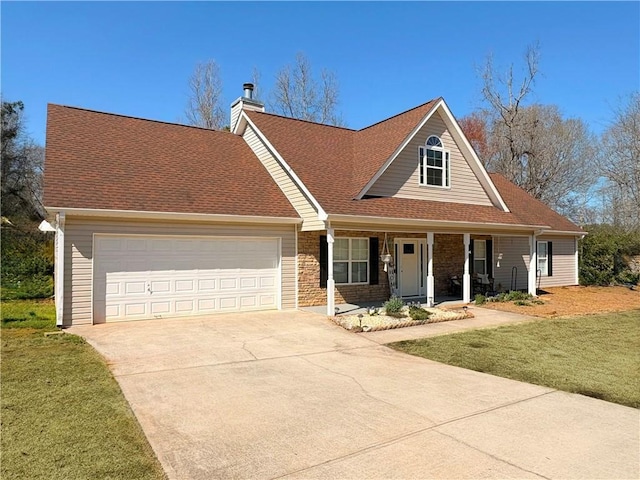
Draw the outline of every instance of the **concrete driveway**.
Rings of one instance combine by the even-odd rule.
[[[170,479],[252,478],[333,478],[337,479],[412,478],[639,478],[639,414],[637,410],[581,396],[448,366],[393,351],[366,337],[346,332],[318,314],[289,311],[122,323],[70,328],[71,332],[84,336],[106,358]]]

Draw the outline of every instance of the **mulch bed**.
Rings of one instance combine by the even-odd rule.
[[[545,304],[522,306],[516,305],[511,302],[505,303],[486,303],[481,307],[492,309],[549,318],[573,316],[640,309],[640,286],[631,291],[628,287],[569,286],[571,287],[549,287],[539,292],[539,299]]]

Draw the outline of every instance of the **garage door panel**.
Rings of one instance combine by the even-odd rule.
[[[202,292],[206,292],[215,291],[217,288],[217,284],[216,279],[212,278],[208,278],[206,279],[199,279],[198,282],[198,290]]]
[[[136,316],[147,316],[147,306],[146,302],[137,302],[135,303],[125,303],[124,308],[124,312],[125,316],[135,317]],[[108,304],[107,308],[110,306]]]
[[[124,294],[128,296],[131,295],[138,295],[147,293],[146,285],[146,281],[124,281]]]
[[[151,280],[150,282],[151,292],[154,294],[171,293],[171,281],[165,280]]]
[[[234,296],[235,297],[221,297],[220,300],[220,310],[234,310],[238,309],[238,298]]]
[[[263,239],[241,238],[226,239],[216,238],[120,237],[116,238],[98,235],[95,242],[94,279],[94,314],[108,321],[202,314],[220,312],[277,308],[279,295],[279,243],[277,239]]]

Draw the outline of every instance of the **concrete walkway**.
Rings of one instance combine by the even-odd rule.
[[[639,475],[639,411],[619,405],[449,366],[397,352],[378,344],[383,338],[351,334],[321,316],[305,312],[289,311],[122,323],[70,328],[70,332],[82,335],[105,357],[170,479],[250,478],[255,479],[294,478],[350,479],[483,478],[582,478],[637,479]]]

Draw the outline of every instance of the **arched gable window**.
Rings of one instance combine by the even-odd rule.
[[[441,139],[433,134],[426,140],[425,145],[419,147],[419,185],[442,187],[446,188],[450,187],[450,152],[444,148]]]

